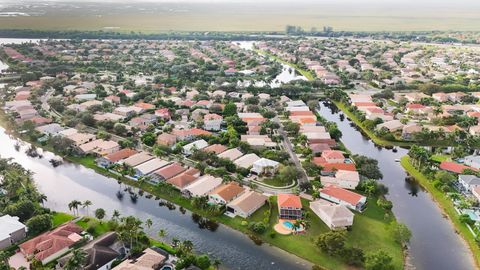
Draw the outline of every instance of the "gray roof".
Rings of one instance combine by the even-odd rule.
[[[464,182],[468,185],[480,185],[480,178],[477,177],[473,175],[459,175],[459,180],[460,180]]]

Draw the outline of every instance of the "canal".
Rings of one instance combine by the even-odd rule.
[[[32,158],[24,153],[30,146],[26,143],[22,143],[18,152],[15,148],[16,140],[8,136],[0,126],[0,157],[12,159],[34,173],[33,178],[40,191],[46,195],[48,199],[45,205],[55,211],[70,212],[67,205],[73,199],[81,201],[90,200],[94,204],[89,209],[104,208],[109,216],[114,210],[118,210],[122,215],[132,215],[144,221],[149,218],[153,221],[153,226],[146,230],[149,235],[158,239],[157,234],[160,229],[166,229],[167,239],[176,238],[180,240],[188,240],[192,241],[197,252],[209,254],[213,258],[222,260],[222,268],[229,269],[309,269],[311,264],[299,258],[277,248],[271,247],[265,244],[261,246],[256,245],[246,235],[220,224],[199,222],[197,217],[188,211],[182,211],[178,208],[170,210],[165,206],[159,206],[160,201],[140,195],[136,202],[132,201],[128,193],[124,191],[126,186],[120,185],[116,179],[108,178],[80,165],[67,163],[54,168],[48,161],[56,155],[39,150],[43,158]],[[123,199],[116,196],[119,191],[124,194]],[[79,209],[81,214],[86,214],[84,209]]]
[[[444,218],[439,208],[428,193],[424,191],[415,183],[409,183],[405,181],[407,175],[397,160],[407,154],[408,150],[399,148],[397,152],[375,146],[373,142],[362,135],[348,119],[332,105],[320,102],[318,113],[329,121],[336,122],[343,135],[342,141],[346,147],[354,154],[364,155],[378,160],[380,168],[384,177],[382,181],[389,189],[388,199],[394,203],[393,212],[399,221],[406,224],[412,230],[412,237],[410,245],[410,252],[413,265],[419,270],[467,270],[476,268],[467,247],[448,220]]]

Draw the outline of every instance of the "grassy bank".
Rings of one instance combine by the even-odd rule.
[[[272,58],[279,62],[289,66],[293,68],[298,72],[309,80],[313,80],[315,79],[315,75],[311,72],[305,69],[300,68],[299,66],[295,64],[284,60],[276,56],[265,51],[259,50],[254,50],[260,54],[265,55]]]
[[[374,132],[366,128],[363,124],[354,114],[349,111],[346,105],[341,102],[336,101],[332,101],[338,109],[339,109],[352,121],[376,144],[382,146],[410,146],[414,143],[409,142],[395,141],[393,141],[385,140],[376,136]]]
[[[480,267],[480,249],[473,236],[465,224],[461,223],[452,201],[441,191],[435,188],[433,184],[431,179],[429,179],[412,165],[408,156],[404,156],[401,160],[401,164],[406,171],[412,176],[428,191],[439,206],[442,210],[448,216],[455,228],[466,242],[472,252],[477,267]]]

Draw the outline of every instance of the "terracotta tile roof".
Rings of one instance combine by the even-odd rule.
[[[19,245],[22,252],[25,256],[36,254],[34,256],[37,260],[41,261],[50,256],[67,247],[71,246],[79,240],[78,235],[84,230],[77,225],[73,223],[67,223],[49,232],[47,232],[36,237]],[[77,238],[72,236],[77,235]]]
[[[466,169],[469,169],[474,171],[478,171],[478,169],[461,164],[459,164],[454,162],[444,161],[442,162],[441,162],[439,167],[440,169],[456,173],[464,173],[462,172]]]
[[[302,208],[302,205],[300,197],[292,194],[278,194],[277,201],[279,207],[282,208]]]
[[[137,103],[133,106],[141,108],[147,110],[156,108],[155,107],[155,105],[147,103],[141,102],[139,102]]]
[[[165,179],[168,179],[177,175],[185,171],[186,169],[178,163],[175,162],[156,171],[155,174],[157,174],[161,176]]]
[[[227,150],[228,149],[227,147],[220,144],[215,144],[211,145],[202,149],[203,151],[208,152],[212,152],[216,154],[219,154]]]
[[[314,116],[314,114],[310,111],[291,111],[290,114],[290,116]]]
[[[326,150],[322,152],[322,157],[326,159],[344,159],[344,156],[342,152],[337,150]]]
[[[322,172],[331,172],[341,170],[352,171],[356,171],[356,169],[355,164],[351,163],[324,163],[323,165],[319,165],[323,167]]]
[[[239,186],[239,184],[235,182],[230,182],[230,183],[220,186],[210,193],[212,194],[216,194],[222,198],[226,201],[230,201],[239,194],[243,192],[245,188]]]
[[[198,178],[198,177],[191,175],[185,172],[181,174],[167,180],[167,183],[171,184],[181,189],[197,180]]]
[[[407,104],[407,109],[420,109],[425,108],[425,106],[421,104],[411,103],[412,104]]]
[[[375,106],[377,105],[373,102],[354,102],[353,105],[357,107],[368,107]]]
[[[134,155],[135,154],[139,152],[129,148],[124,148],[126,149],[123,149],[108,155],[105,157],[106,159],[112,162],[116,162],[123,159],[127,158]]]
[[[341,200],[346,202],[352,205],[357,205],[364,196],[348,190],[332,185],[328,185],[321,189],[320,192]]]

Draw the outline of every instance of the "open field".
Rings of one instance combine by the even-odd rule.
[[[183,1],[175,3],[167,2],[139,2],[134,5],[109,1],[85,2],[76,1],[54,2],[36,0],[30,1],[28,6],[24,2],[8,1],[0,6],[0,13],[15,12],[22,14],[17,16],[0,16],[0,28],[5,29],[68,30],[111,30],[124,32],[137,31],[148,33],[171,31],[283,31],[287,24],[301,26],[308,31],[313,27],[320,29],[324,26],[332,26],[334,30],[371,31],[410,31],[433,30],[477,31],[480,27],[480,5],[471,1],[466,6],[456,2],[442,4],[428,0],[419,3],[409,0],[397,5],[372,1],[352,1],[348,0],[338,1],[309,1],[303,0],[292,2],[253,1],[228,3]]]

